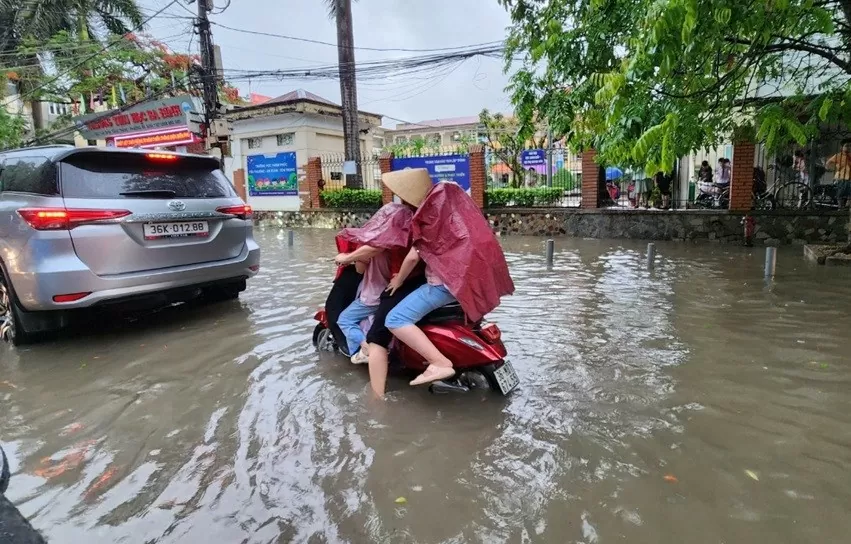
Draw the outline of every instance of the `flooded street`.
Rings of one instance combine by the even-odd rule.
[[[851,278],[846,270],[805,266],[799,248],[779,251],[777,284],[766,290],[762,279],[763,251],[716,245],[656,244],[660,261],[653,273],[644,269],[644,242],[557,239],[554,271],[545,270],[542,239],[502,239],[518,291],[494,313],[522,385],[507,398],[481,391],[464,396],[434,396],[395,377],[386,403],[369,402],[366,371],[337,355],[316,353],[311,343],[314,312],[327,296],[333,271],[333,231],[299,231],[293,249],[275,229],[257,232],[263,251],[263,269],[238,302],[174,309],[19,351],[0,346],[0,438],[14,470],[8,496],[52,543],[498,542],[611,543],[822,543],[846,541],[851,531]]]

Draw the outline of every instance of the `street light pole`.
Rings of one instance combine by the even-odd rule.
[[[555,150],[553,143],[553,133],[551,129],[548,124],[547,133],[547,177],[546,179],[547,187],[550,188],[553,186],[553,154]]]

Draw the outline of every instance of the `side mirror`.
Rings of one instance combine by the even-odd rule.
[[[8,489],[9,481],[11,476],[8,461],[1,446],[0,448],[0,494],[3,494]]]

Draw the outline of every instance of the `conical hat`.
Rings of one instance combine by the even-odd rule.
[[[382,181],[387,188],[404,201],[414,206],[419,206],[433,186],[428,170],[421,168],[407,169],[382,174]]]

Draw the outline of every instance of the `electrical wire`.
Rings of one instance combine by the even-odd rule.
[[[483,43],[443,48],[420,49],[402,48],[381,48],[354,46],[354,50],[389,52],[416,52],[420,53],[431,52],[452,51],[473,48],[491,46],[503,43],[503,40]],[[210,21],[211,24],[228,30],[247,34],[278,38],[333,47],[337,48],[338,44],[329,42],[274,33],[237,28],[225,25],[214,21]]]
[[[124,40],[124,35],[118,38],[109,42],[103,46],[99,50],[73,66],[49,80],[36,87],[27,93],[17,98],[14,98],[4,102],[0,107],[6,107],[16,100],[24,100],[28,97],[32,96],[42,89],[55,82],[64,76],[72,72],[83,65],[90,60],[96,57],[108,49]],[[150,21],[170,7],[178,2],[178,0],[171,0],[169,3],[154,14],[150,16],[133,29],[137,31]]]

